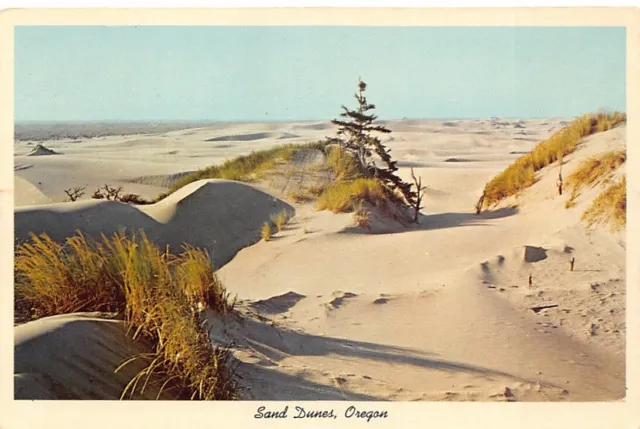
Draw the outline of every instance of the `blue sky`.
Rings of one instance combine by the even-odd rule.
[[[15,121],[170,120],[260,121],[267,120],[329,120],[339,115],[342,103],[351,106],[359,75],[369,86],[367,93],[380,119],[417,118],[547,117],[572,116],[602,108],[626,111],[626,36],[624,27],[140,27],[17,27],[15,31]]]

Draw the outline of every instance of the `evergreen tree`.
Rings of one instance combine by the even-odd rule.
[[[339,115],[345,120],[332,120],[331,122],[338,126],[337,138],[330,139],[330,141],[337,143],[344,149],[353,154],[361,169],[369,175],[382,181],[389,189],[399,191],[409,205],[414,205],[417,194],[412,189],[412,184],[405,182],[395,174],[398,169],[388,150],[377,136],[371,134],[375,132],[387,134],[392,131],[381,125],[376,124],[377,116],[370,112],[375,109],[375,105],[368,102],[364,94],[367,85],[359,78],[358,91],[354,96],[358,105],[356,111],[342,105],[343,112]],[[373,154],[377,155],[383,163],[384,167],[378,167],[373,160]]]

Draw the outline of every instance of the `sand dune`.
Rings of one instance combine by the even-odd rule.
[[[16,399],[98,399],[117,400],[132,377],[144,368],[142,361],[135,361],[114,373],[123,361],[141,353],[149,353],[152,349],[145,344],[128,339],[122,322],[111,318],[107,314],[91,313],[54,316],[27,323],[15,328],[15,363],[14,386]],[[150,385],[150,389],[135,399],[156,399],[157,391]],[[163,394],[162,399],[171,399]]]
[[[192,171],[186,171],[178,173],[163,175],[155,175],[143,176],[130,179],[127,181],[134,183],[138,183],[158,187],[165,188],[169,188],[176,182],[182,178],[194,172]]]
[[[270,216],[283,210],[294,211],[291,206],[274,197],[243,183],[219,180],[205,180],[192,183],[156,204],[138,207],[120,202],[100,200],[84,201],[17,208],[15,212],[15,240],[27,240],[30,233],[38,234],[47,232],[54,240],[63,241],[79,230],[89,236],[99,238],[101,234],[110,235],[120,231],[135,233],[143,230],[149,238],[162,248],[166,246],[178,253],[184,243],[207,249],[215,265],[220,266],[229,261],[237,251],[257,241],[262,223],[268,220]]]
[[[350,218],[335,215],[320,222],[323,214],[298,209],[298,221],[276,243],[261,243],[243,250],[219,272],[224,282],[248,302],[282,302],[284,297],[298,297],[286,312],[260,312],[280,328],[279,335],[289,339],[287,329],[306,333],[298,348],[291,339],[279,354],[263,356],[259,346],[252,352],[267,363],[260,365],[247,356],[247,370],[250,375],[252,397],[259,399],[289,399],[287,392],[277,395],[255,386],[262,377],[283,383],[296,373],[317,388],[325,387],[324,395],[368,395],[370,399],[415,400],[496,400],[545,401],[621,399],[625,395],[624,364],[624,236],[597,229],[587,237],[578,217],[600,190],[586,191],[576,207],[567,211],[555,188],[556,165],[539,172],[539,181],[519,198],[506,201],[499,207],[477,216],[471,210],[492,170],[463,170],[417,168],[438,191],[427,193],[426,209],[419,228],[399,228],[375,235],[352,228]],[[592,154],[624,146],[625,126],[588,138],[562,168],[569,171]],[[568,272],[568,259],[573,256],[595,270]],[[382,350],[400,347],[401,353],[370,352],[374,347]],[[526,285],[529,274],[534,278],[531,289]],[[332,274],[327,282],[327,266]]]
[[[14,185],[15,193],[20,195],[21,200],[26,204],[35,205],[48,204],[52,202],[40,189],[29,182],[19,177],[14,177]]]
[[[491,118],[476,120],[407,120],[387,122],[395,138],[388,143],[400,167],[399,174],[408,181],[411,166],[427,186],[420,225],[408,226],[375,218],[371,230],[354,227],[352,215],[316,211],[313,204],[284,203],[284,195],[298,185],[326,179],[311,173],[324,157],[310,150],[274,176],[253,185],[217,180],[194,182],[156,204],[138,207],[107,201],[87,201],[20,207],[15,210],[16,239],[26,239],[29,232],[47,232],[59,241],[81,229],[90,235],[143,228],[152,241],[177,249],[184,242],[211,250],[221,280],[232,294],[238,294],[242,321],[207,312],[214,343],[233,346],[246,400],[292,400],[597,401],[622,399],[625,395],[625,235],[598,227],[587,235],[579,217],[603,188],[584,189],[572,208],[565,209],[566,196],[558,196],[555,185],[559,167],[556,163],[538,172],[534,186],[477,216],[472,210],[486,182],[562,124],[561,119],[515,120]],[[16,164],[34,167],[16,171],[16,201],[29,203],[29,191],[51,196],[72,182],[95,182],[109,180],[163,191],[181,174],[245,153],[283,143],[279,137],[294,134],[302,141],[313,141],[333,132],[331,124],[319,123],[224,124],[164,132],[173,143],[156,147],[148,142],[159,136],[111,136],[83,143],[57,142],[63,156],[23,159],[27,141],[16,144]],[[562,167],[565,176],[591,155],[625,147],[626,125],[584,139]],[[284,209],[296,212],[294,218],[270,242],[258,241],[259,227],[270,215]],[[41,376],[17,376],[24,389],[48,382]],[[569,259],[575,258],[575,271],[568,271]],[[66,179],[62,171],[76,171],[76,175]],[[107,173],[94,167],[99,163],[108,166]],[[27,190],[29,183],[40,183],[37,190]]]
[[[49,149],[42,145],[38,145],[30,152],[29,152],[27,156],[34,156],[53,155],[58,155],[58,153],[53,150]]]

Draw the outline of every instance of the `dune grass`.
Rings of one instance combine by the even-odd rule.
[[[275,166],[277,161],[291,161],[296,151],[303,149],[315,149],[324,150],[327,144],[324,140],[305,144],[289,144],[281,145],[268,149],[253,152],[247,155],[240,156],[226,161],[220,165],[214,165],[197,171],[183,177],[172,185],[168,192],[159,195],[155,200],[157,202],[179,189],[195,181],[205,179],[223,179],[247,182],[251,182],[260,179],[265,172],[271,169]]]
[[[143,391],[149,383],[159,383],[159,392],[166,391],[178,399],[234,399],[239,395],[230,362],[230,355],[227,349],[213,347],[203,323],[202,310],[208,306],[221,313],[231,312],[234,305],[212,268],[208,252],[186,246],[180,255],[172,255],[168,250],[162,251],[143,235],[137,239],[118,234],[110,238],[103,236],[101,241],[89,240],[81,234],[69,238],[63,246],[43,234],[17,246],[14,265],[16,302],[24,303],[32,318],[79,311],[109,311],[122,313],[132,338],[143,338],[154,344],[154,352],[148,355],[135,356],[130,360],[141,359],[148,364],[129,384],[122,394],[123,398]]]
[[[345,212],[356,212],[354,220],[364,226],[368,225],[369,217],[362,208],[364,203],[367,202],[375,206],[380,206],[394,199],[393,193],[379,180],[364,173],[353,156],[343,149],[337,146],[331,146],[328,151],[326,163],[326,167],[330,169],[335,181],[323,188],[314,188],[308,192],[317,197],[316,209],[321,210],[329,210],[335,213]]]
[[[617,112],[612,113],[600,112],[596,114],[588,114],[576,119],[566,126],[552,135],[549,139],[540,143],[529,153],[519,158],[502,172],[492,179],[486,186],[484,191],[483,208],[490,207],[505,198],[515,195],[535,182],[535,172],[547,166],[574,151],[580,139],[595,133],[605,131],[626,120],[626,114]]]
[[[621,150],[608,152],[591,157],[580,164],[571,174],[567,179],[567,183],[568,187],[571,191],[569,199],[565,203],[565,208],[569,209],[576,206],[575,200],[579,195],[579,191],[582,187],[592,185],[600,181],[606,181],[616,169],[626,161],[626,150]]]
[[[326,162],[326,167],[332,171],[335,182],[355,180],[366,176],[361,170],[355,158],[349,153],[343,149],[337,146],[333,146],[328,150]]]
[[[272,233],[271,226],[268,222],[264,222],[262,226],[260,231],[261,237],[264,241],[268,241],[271,239]]]
[[[311,192],[307,189],[298,189],[300,190],[293,191],[288,193],[287,198],[296,203],[303,203],[313,201],[315,198]]]
[[[608,152],[591,157],[580,164],[571,174],[567,179],[567,186],[573,190],[576,190],[582,187],[591,185],[601,180],[605,180],[621,165],[626,161],[626,150],[621,150]]]
[[[271,215],[270,220],[272,221],[276,228],[278,232],[282,231],[282,230],[289,219],[290,217],[286,210],[283,210],[277,214]]]
[[[383,184],[378,180],[374,178],[360,178],[352,181],[340,182],[335,182],[328,186],[318,199],[317,206],[318,210],[329,210],[335,213],[354,211],[361,203],[366,201],[376,206],[382,203],[389,201],[390,197]]]
[[[611,231],[618,231],[626,225],[626,179],[624,176],[621,180],[609,186],[601,193],[594,200],[590,206],[582,216],[582,220],[586,222],[588,228],[596,224],[608,224]]]

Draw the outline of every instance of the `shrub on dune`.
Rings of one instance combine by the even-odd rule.
[[[208,306],[223,314],[234,308],[225,289],[216,276],[206,252],[187,246],[181,255],[172,255],[168,250],[162,251],[143,235],[137,241],[118,233],[111,238],[103,237],[101,241],[90,240],[79,234],[71,238],[62,246],[45,235],[32,237],[32,242],[18,245],[15,260],[15,283],[16,301],[24,303],[34,317],[81,311],[114,311],[122,313],[133,337],[146,339],[155,344],[155,351],[149,356],[138,356],[131,358],[147,360],[148,366],[132,380],[123,393],[132,395],[139,389],[143,390],[152,378],[163,382],[159,391],[168,390],[177,398],[204,399],[234,399],[237,395],[237,389],[229,363],[229,351],[212,346],[202,319],[201,310]]]

